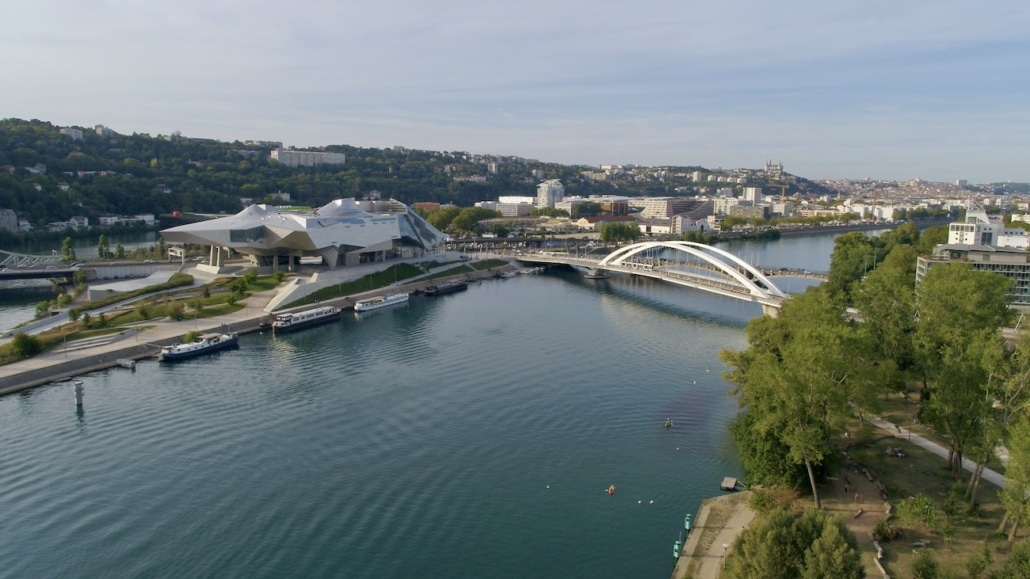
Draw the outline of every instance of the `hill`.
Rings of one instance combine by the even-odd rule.
[[[712,171],[701,167],[615,168],[605,172],[592,167],[562,165],[508,156],[400,149],[379,149],[340,145],[327,146],[320,150],[347,154],[345,164],[307,167],[285,167],[269,158],[274,142],[226,142],[173,135],[122,134],[76,126],[82,137],[61,134],[61,127],[39,120],[3,119],[0,128],[0,209],[11,209],[40,230],[48,223],[85,215],[93,225],[102,215],[174,212],[233,213],[242,208],[242,201],[282,203],[276,193],[288,193],[291,205],[318,206],[340,197],[364,197],[374,192],[410,204],[419,200],[467,206],[504,195],[536,196],[536,185],[544,179],[561,179],[568,195],[664,195],[687,196],[713,192],[718,187],[766,186],[762,172]],[[799,178],[789,192],[821,193],[822,187]]]

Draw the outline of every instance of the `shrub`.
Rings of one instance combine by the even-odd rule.
[[[166,305],[166,315],[170,320],[179,321],[184,319],[184,305],[177,301],[173,300]]]
[[[12,348],[18,357],[27,358],[34,356],[42,351],[42,342],[38,337],[26,334],[22,332],[17,332],[14,336],[11,342]]]
[[[883,542],[888,542],[894,540],[900,535],[900,531],[889,521],[881,520],[876,525],[873,531],[873,535],[876,540]]]

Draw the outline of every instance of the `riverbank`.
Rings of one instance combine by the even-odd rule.
[[[672,573],[672,579],[696,578],[701,579],[716,579],[720,574],[728,549],[756,515],[746,504],[752,492],[744,491],[707,499],[702,502],[698,515],[691,529],[681,554]]]
[[[118,366],[121,359],[137,360],[156,357],[162,346],[181,342],[182,336],[192,330],[208,333],[222,332],[230,330],[243,334],[265,331],[260,324],[271,316],[265,309],[281,290],[281,286],[264,292],[256,292],[248,297],[243,308],[235,312],[203,319],[174,321],[166,318],[145,322],[143,330],[128,328],[108,341],[84,348],[76,348],[73,342],[68,348],[57,348],[28,359],[0,367],[0,396],[9,394],[50,383],[63,381],[84,374]],[[472,281],[494,278],[500,271],[511,269],[510,264],[496,268],[469,272],[445,278],[413,281],[350,296],[321,301],[319,305],[332,305],[345,310],[352,309],[355,301],[397,292],[415,293],[441,280],[462,278]],[[314,307],[310,305],[276,312],[300,311]]]

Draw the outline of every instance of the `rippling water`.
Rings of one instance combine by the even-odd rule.
[[[623,277],[588,283],[571,273],[553,273],[480,283],[461,294],[437,298],[413,297],[407,307],[380,311],[274,339],[268,335],[244,335],[240,349],[167,367],[143,362],[135,373],[116,370],[85,376],[85,412],[75,412],[71,384],[53,385],[0,399],[0,501],[5,539],[0,542],[0,574],[11,576],[208,576],[485,577],[663,577],[672,567],[671,549],[686,513],[696,511],[700,499],[716,493],[721,476],[742,474],[725,429],[736,408],[720,375],[719,349],[744,345],[743,327],[758,307],[646,280]],[[603,491],[614,482],[618,491],[611,498]]]
[[[135,373],[120,369],[85,376],[85,412],[76,413],[71,384],[56,384],[0,399],[0,576],[153,577],[211,576],[476,577],[667,577],[672,567],[672,547],[685,515],[717,491],[721,477],[742,475],[725,427],[737,411],[720,374],[719,350],[745,346],[744,325],[761,310],[756,306],[646,279],[623,276],[592,282],[568,271],[479,283],[463,293],[436,298],[413,297],[408,306],[345,317],[340,323],[279,337],[246,335],[238,350],[168,366],[142,362]],[[745,259],[768,265],[827,270],[834,236],[724,245]],[[38,302],[9,298],[0,301],[0,316]],[[604,493],[610,483],[618,486],[614,497]]]

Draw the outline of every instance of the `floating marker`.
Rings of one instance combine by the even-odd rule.
[[[83,382],[76,380],[74,384],[76,407],[80,409],[83,407],[83,399],[84,393]]]

